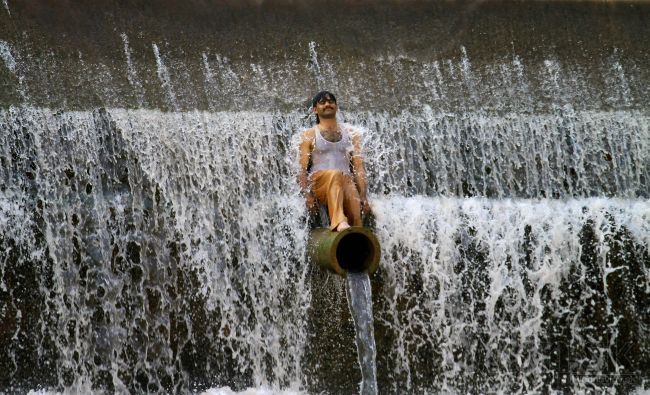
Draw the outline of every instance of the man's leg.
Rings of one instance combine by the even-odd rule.
[[[330,219],[330,230],[342,230],[349,221],[344,212],[344,206],[346,182],[346,177],[340,170],[323,170],[317,172],[312,175],[312,191],[320,203],[327,206]]]
[[[356,186],[351,176],[345,176],[346,180],[344,188],[344,212],[349,220],[349,224],[353,226],[362,226],[361,209],[360,199],[358,191]]]

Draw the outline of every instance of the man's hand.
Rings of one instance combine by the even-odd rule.
[[[315,214],[318,210],[317,202],[315,197],[314,197],[312,193],[308,192],[305,196],[306,202],[306,206],[310,214]]]
[[[310,190],[310,185],[308,172],[310,161],[313,142],[315,135],[315,129],[311,128],[302,133],[299,149],[299,162],[300,170],[298,176],[298,183],[306,201],[306,206],[310,213],[313,214],[317,212],[317,207],[316,200]]]
[[[372,208],[368,200],[366,199],[362,199],[360,203],[361,203],[361,214],[364,215],[372,214]]]

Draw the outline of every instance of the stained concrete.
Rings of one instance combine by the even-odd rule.
[[[650,101],[649,43],[642,37],[650,37],[650,2],[561,2],[465,1],[453,2],[407,1],[394,2],[340,1],[336,2],[281,1],[160,2],[126,1],[67,2],[39,0],[10,1],[0,11],[0,51],[7,67],[13,57],[13,70],[0,64],[0,107],[24,104],[65,109],[91,109],[99,106],[159,108],[165,110],[302,110],[314,92],[324,87],[340,93],[344,110],[394,110],[425,106],[444,111],[485,110],[494,111],[548,111],[568,104],[577,109],[648,109]],[[158,65],[154,45],[158,48]]]

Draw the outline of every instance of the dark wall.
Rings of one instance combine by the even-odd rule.
[[[90,108],[98,106],[149,107],[168,109],[295,109],[305,104],[314,91],[324,86],[339,91],[355,109],[386,109],[403,108],[423,103],[446,110],[473,108],[503,110],[521,109],[518,104],[527,96],[526,110],[548,110],[555,102],[570,103],[578,108],[648,108],[648,47],[650,4],[642,2],[426,2],[422,1],[378,2],[345,1],[324,3],[303,1],[265,2],[192,2],[96,1],[90,2],[8,1],[9,12],[0,8],[0,37],[17,63],[14,72],[0,65],[0,106],[23,103],[65,108]],[[620,65],[629,88],[625,98],[610,98],[609,76]],[[154,56],[153,43],[159,48],[160,57],[166,68],[174,100],[170,100]],[[549,65],[558,65],[560,75],[559,92],[548,91]],[[132,62],[132,81],[130,81],[123,36],[127,38]],[[430,83],[448,89],[442,99],[431,93]],[[437,62],[441,73],[437,80],[430,66]],[[206,62],[214,74],[212,81],[206,77]]]

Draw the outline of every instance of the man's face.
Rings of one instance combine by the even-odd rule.
[[[330,96],[326,96],[317,102],[315,107],[313,107],[313,111],[321,118],[328,119],[326,118],[331,118],[335,117],[337,109],[337,104]]]

